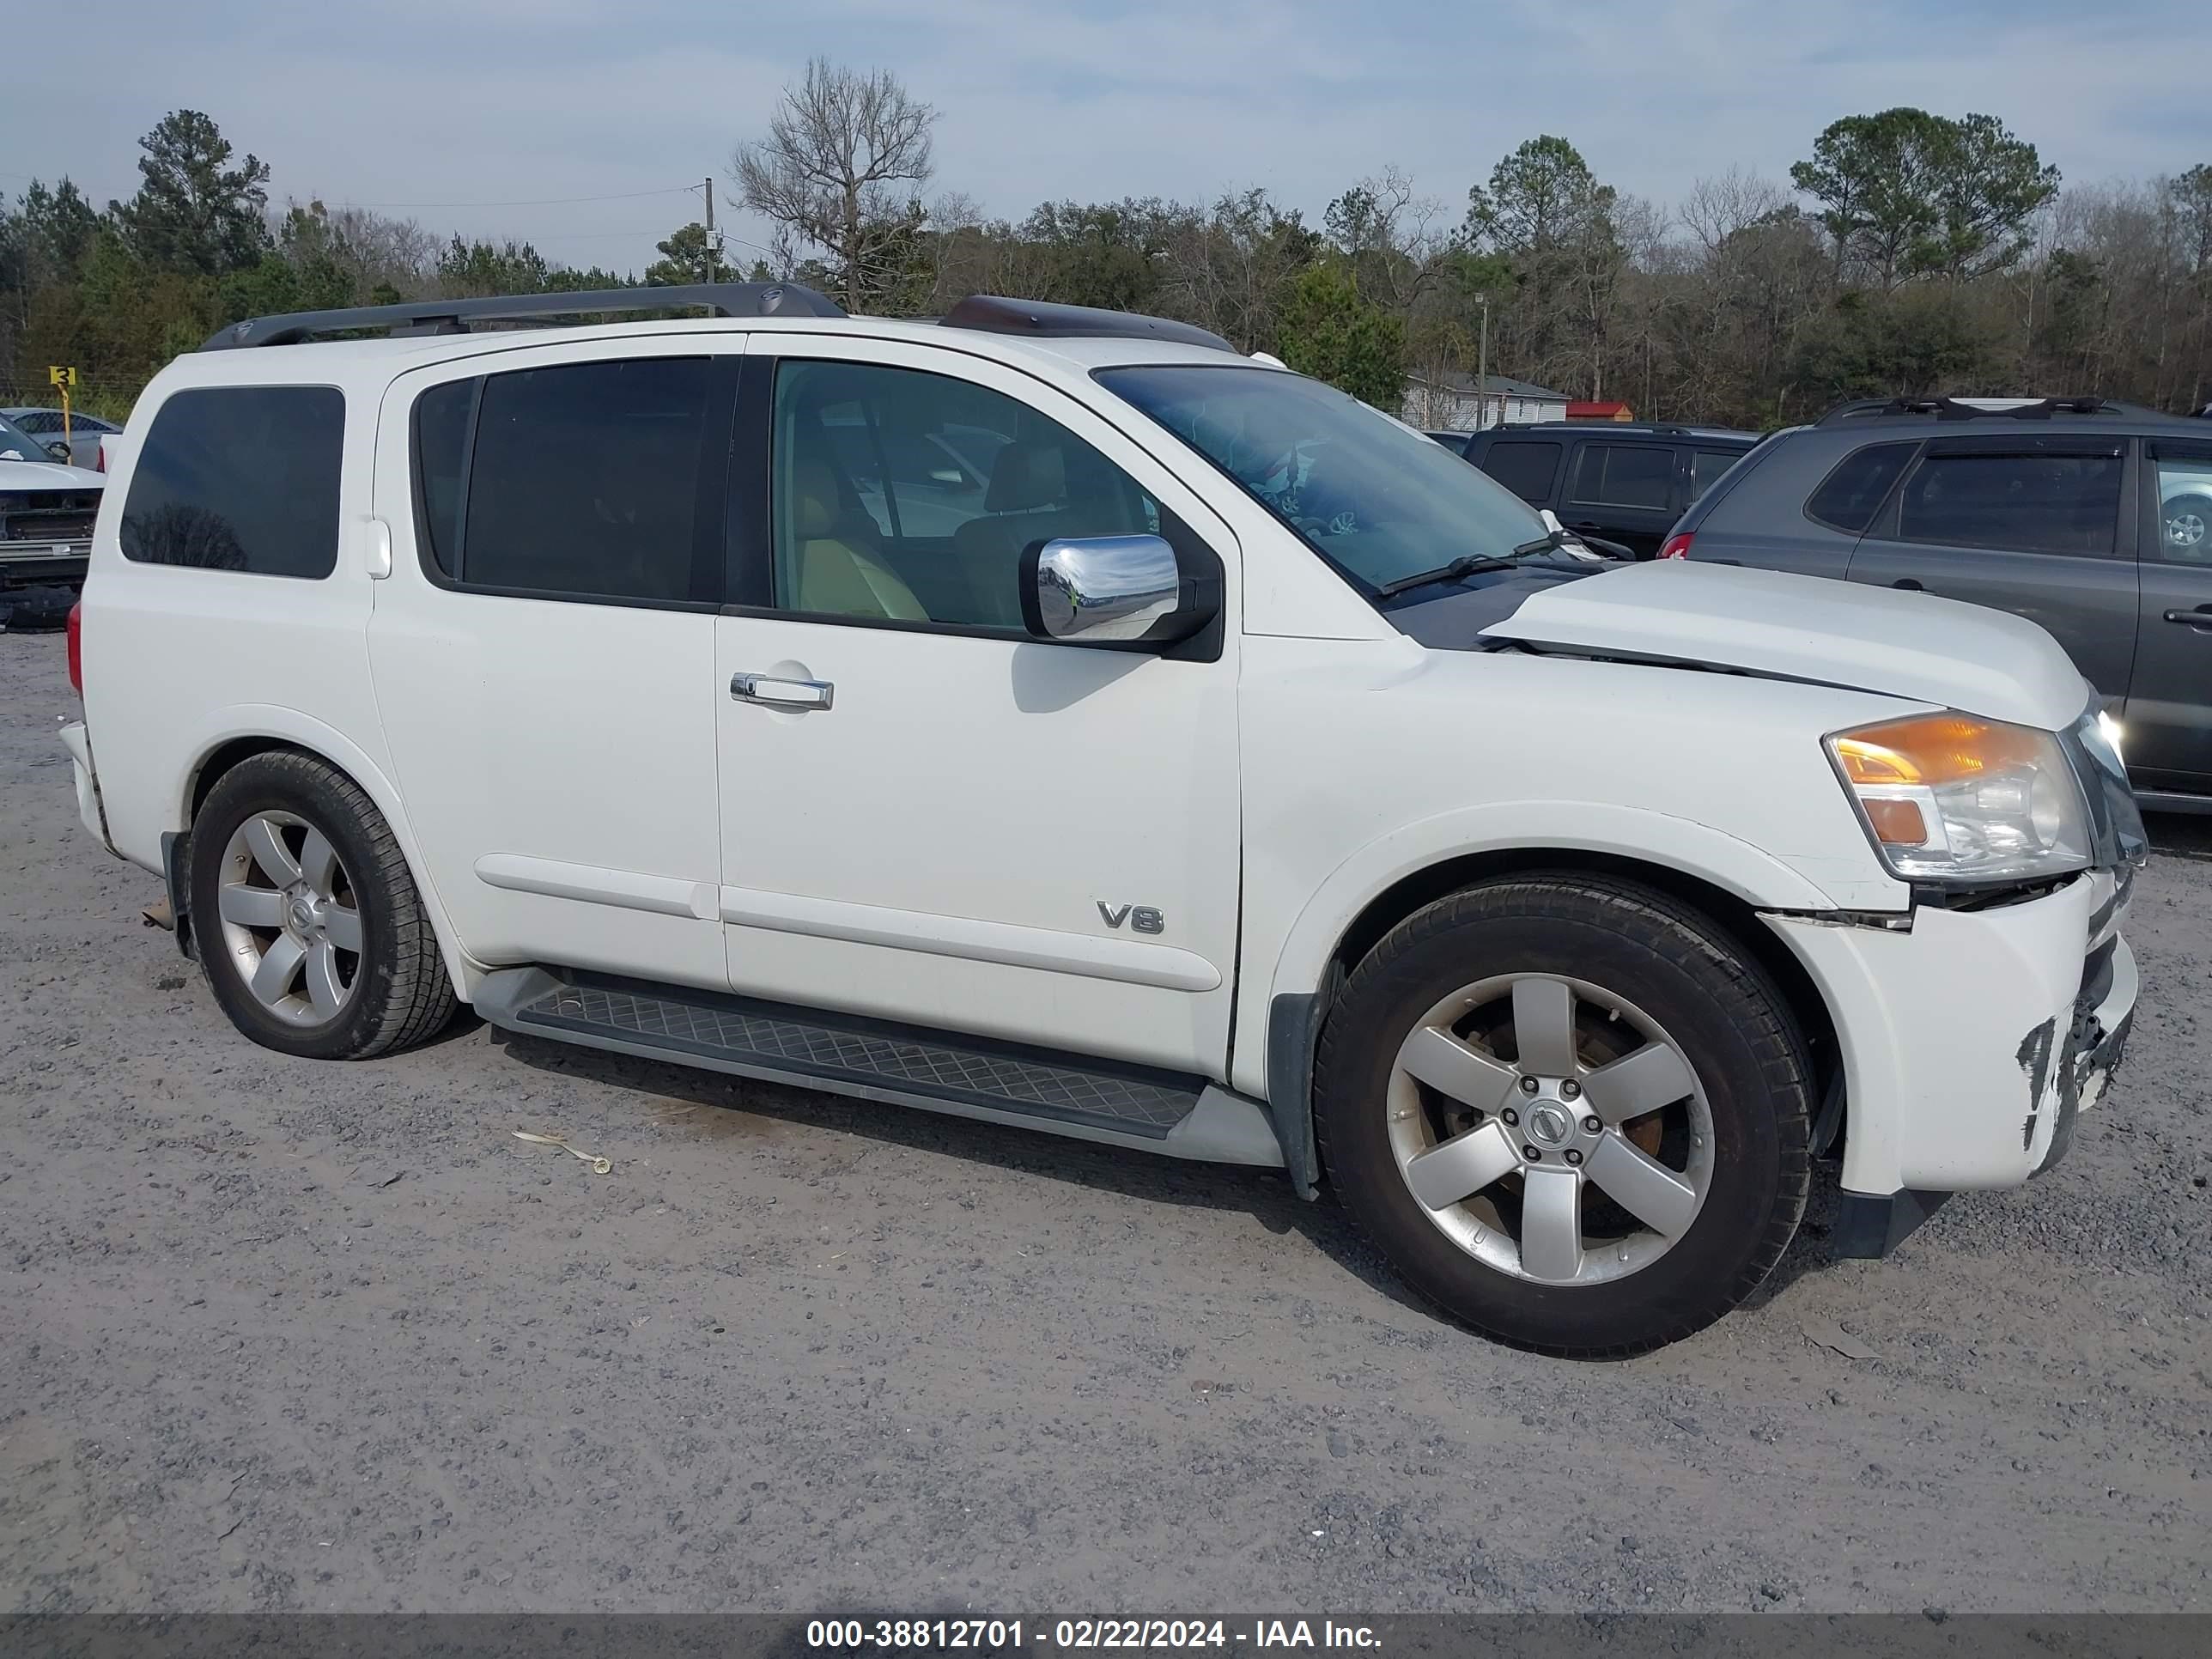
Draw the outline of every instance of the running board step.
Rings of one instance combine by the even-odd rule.
[[[576,971],[534,967],[494,971],[478,987],[472,1006],[489,1023],[516,1032],[750,1077],[1041,1129],[1082,1139],[1207,1161],[1281,1167],[1282,1152],[1265,1108],[1198,1078],[965,1036],[726,994]]]

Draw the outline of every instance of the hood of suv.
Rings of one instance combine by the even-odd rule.
[[[1484,636],[1583,653],[1700,665],[1880,692],[2048,730],[2064,730],[2078,720],[2091,692],[2081,674],[2047,631],[2014,615],[1922,593],[1755,569],[1668,560],[1626,566],[1531,593],[1510,616],[1480,629]]]

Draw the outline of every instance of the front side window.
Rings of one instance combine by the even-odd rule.
[[[1573,500],[1578,503],[1663,510],[1670,505],[1674,459],[1673,448],[1661,445],[1591,444],[1585,445],[1577,467]]]
[[[2110,555],[2115,539],[2124,464],[2120,454],[2031,453],[1934,453],[1926,458],[1905,484],[1899,510],[1899,533],[1901,539],[2002,550],[2093,556]]]
[[[1159,532],[1163,512],[1132,479],[1084,440],[1015,399],[967,381],[920,370],[841,362],[786,361],[775,371],[771,496],[776,608],[820,616],[999,629],[1020,629],[1018,568],[1024,549],[1042,539]]]
[[[553,598],[703,604],[719,594],[720,556],[714,487],[719,479],[714,359],[659,357],[568,364],[494,374],[429,388],[416,403],[415,436],[422,534],[430,559],[441,574],[465,586]]]
[[[33,434],[18,423],[0,416],[0,460],[45,461],[50,459],[45,447],[46,440]]]
[[[1563,446],[1557,441],[1493,441],[1481,459],[1481,469],[1525,501],[1539,505],[1549,501],[1557,476]]]
[[[344,398],[336,388],[316,386],[241,386],[182,390],[164,401],[149,429],[133,472],[118,538],[124,556],[136,562],[313,579],[329,576],[335,567],[339,534],[339,475],[344,424]]]
[[[2153,463],[2159,509],[2159,558],[2168,562],[2212,568],[2212,446],[2200,450],[2170,451],[2163,445],[2154,453]]]
[[[1101,384],[1184,441],[1289,526],[1328,563],[1370,591],[1471,556],[1507,557],[1547,535],[1540,515],[1499,483],[1420,434],[1317,380],[1261,366],[1175,365],[1103,369],[1094,376]]]

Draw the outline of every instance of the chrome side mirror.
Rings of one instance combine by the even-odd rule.
[[[1213,607],[1203,602],[1169,541],[1154,534],[1131,534],[1048,540],[1026,552],[1022,562],[1022,610],[1027,630],[1036,637],[1068,643],[1127,647],[1170,644],[1187,637],[1210,621]]]

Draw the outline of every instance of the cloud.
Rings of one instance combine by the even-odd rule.
[[[2078,182],[2172,172],[2210,159],[2200,66],[2212,59],[2212,7],[2185,0],[2100,9],[2050,0],[1859,0],[1802,7],[1759,0],[1593,0],[1571,6],[1300,0],[1027,5],[1014,0],[817,0],[805,9],[731,7],[722,0],[360,0],[344,8],[216,0],[191,8],[117,3],[95,76],[15,76],[0,188],[68,172],[102,201],[135,188],[136,137],[173,106],[205,108],[234,142],[272,163],[276,193],[365,203],[483,203],[664,191],[726,169],[732,143],[763,131],[779,90],[813,53],[893,70],[939,111],[937,184],[1012,217],[1046,198],[1200,197],[1258,183],[1313,216],[1350,181],[1396,162],[1452,209],[1515,143],[1541,131],[1571,137],[1609,183],[1662,203],[1731,166],[1780,179],[1829,119],[1900,103],[1997,114]],[[658,238],[697,212],[696,199],[670,194],[555,206],[404,208],[432,228],[531,238],[554,258],[640,270]],[[70,8],[40,7],[9,22],[18,62],[64,61],[82,46],[81,20]],[[724,210],[737,234],[764,242],[765,229]]]

